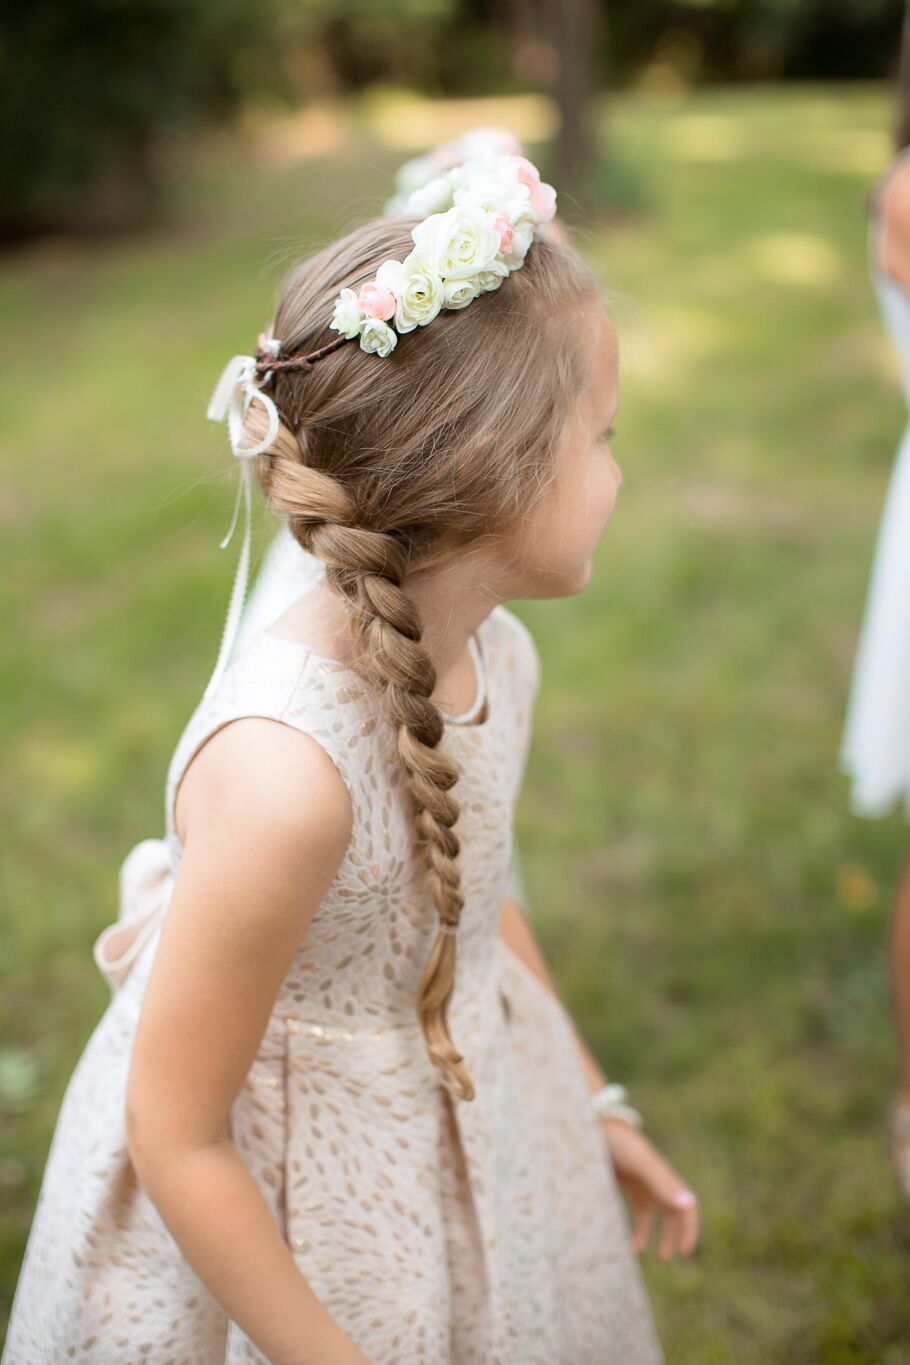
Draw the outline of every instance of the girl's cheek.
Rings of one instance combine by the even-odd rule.
[[[619,490],[622,484],[622,476],[617,465],[609,470],[602,493],[600,501],[605,518],[610,516],[615,509],[618,498]]]
[[[600,480],[600,486],[592,500],[592,505],[600,509],[600,520],[607,521],[613,514],[622,480],[618,465],[612,460],[606,466],[606,471]]]

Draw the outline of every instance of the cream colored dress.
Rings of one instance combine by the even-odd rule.
[[[67,1084],[13,1303],[2,1365],[139,1365],[236,1365],[267,1360],[197,1278],[132,1169],[124,1131],[124,1100],[133,1037],[181,850],[172,814],[177,784],[194,752],[224,723],[251,714],[273,718],[313,736],[333,760],[351,793],[355,822],[343,861],[282,983],[257,1056],[231,1110],[230,1131],[311,1288],[374,1365],[654,1365],[663,1358],[600,1123],[589,1108],[587,1087],[568,1015],[496,933],[510,868],[513,813],[527,753],[540,664],[531,636],[517,617],[499,604],[473,637],[484,666],[487,706],[480,723],[447,723],[446,742],[463,771],[457,785],[464,905],[449,1026],[477,1090],[473,1101],[453,1101],[428,1057],[414,1009],[418,983],[436,935],[436,914],[416,876],[403,776],[380,697],[343,666],[267,629],[259,633],[193,713],[172,757],[166,784],[165,839],[143,839],[123,862],[119,918],[95,942],[95,956],[114,993]]]

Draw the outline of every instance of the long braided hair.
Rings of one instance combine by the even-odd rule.
[[[459,769],[444,746],[444,721],[432,699],[437,677],[406,582],[440,567],[471,545],[505,534],[547,494],[566,422],[587,377],[571,323],[573,305],[600,291],[598,281],[564,235],[533,242],[521,268],[462,310],[443,310],[430,324],[403,335],[390,357],[376,357],[327,328],[339,289],[358,289],[388,257],[403,259],[414,245],[409,233],[417,218],[373,219],[293,268],[282,287],[271,333],[281,341],[280,356],[257,350],[258,369],[283,421],[267,453],[255,457],[255,474],[266,497],[304,550],[324,561],[326,582],[346,603],[358,674],[383,692],[412,804],[417,853],[424,863],[429,891],[440,928],[420,982],[416,1004],[429,1055],[449,1090],[464,1100],[474,1099],[474,1086],[448,1031],[446,1012],[455,982],[458,924],[464,900],[460,887],[457,784]],[[262,406],[253,403],[244,420],[244,439],[253,444],[265,434]]]

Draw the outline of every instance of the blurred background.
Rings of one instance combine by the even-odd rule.
[[[660,1332],[672,1365],[897,1365],[910,1359],[909,1228],[885,1147],[884,1111],[897,1068],[886,967],[890,897],[908,837],[904,818],[852,818],[836,755],[879,515],[905,414],[896,357],[880,322],[866,267],[866,194],[892,158],[904,14],[900,0],[456,0],[267,0],[253,7],[235,0],[9,0],[0,13],[0,364],[3,821],[0,915],[0,1307],[8,1309],[63,1088],[109,996],[90,949],[117,911],[119,863],[137,840],[162,833],[165,766],[216,658],[239,542],[219,554],[237,488],[222,429],[205,420],[205,405],[227,357],[253,347],[291,262],[382,209],[401,161],[479,124],[510,127],[559,194],[559,211],[610,290],[622,347],[622,397],[614,448],[627,480],[586,591],[571,600],[514,605],[537,639],[545,673],[516,830],[531,918],[567,1004],[608,1076],[625,1081],[655,1140],[701,1195],[705,1230],[691,1262],[642,1261]],[[259,558],[275,530],[259,507],[255,549]]]

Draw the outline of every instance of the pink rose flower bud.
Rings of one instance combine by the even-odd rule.
[[[527,185],[529,190],[533,191],[535,185],[540,183],[540,178],[538,170],[529,159],[523,156],[519,156],[513,159],[517,162],[517,174],[520,182]]]
[[[526,157],[520,157],[516,159],[518,180],[529,188],[529,201],[540,222],[549,222],[555,215],[556,192],[554,188],[541,180],[537,169]]]
[[[362,312],[367,316],[386,321],[393,317],[397,306],[397,299],[392,291],[374,281],[368,281],[361,286],[357,299],[358,304]]]
[[[513,237],[513,231],[512,226],[507,216],[503,213],[497,213],[491,222],[491,227],[500,235],[500,251],[504,252],[508,251],[511,245]]]
[[[528,197],[533,211],[538,214],[538,222],[549,222],[557,210],[557,193],[552,186],[540,178],[540,173],[533,162],[526,157],[516,157],[516,171],[521,184],[527,184],[529,193]]]
[[[530,204],[538,215],[540,222],[548,222],[555,216],[556,191],[551,185],[538,181],[536,185],[531,188]]]

